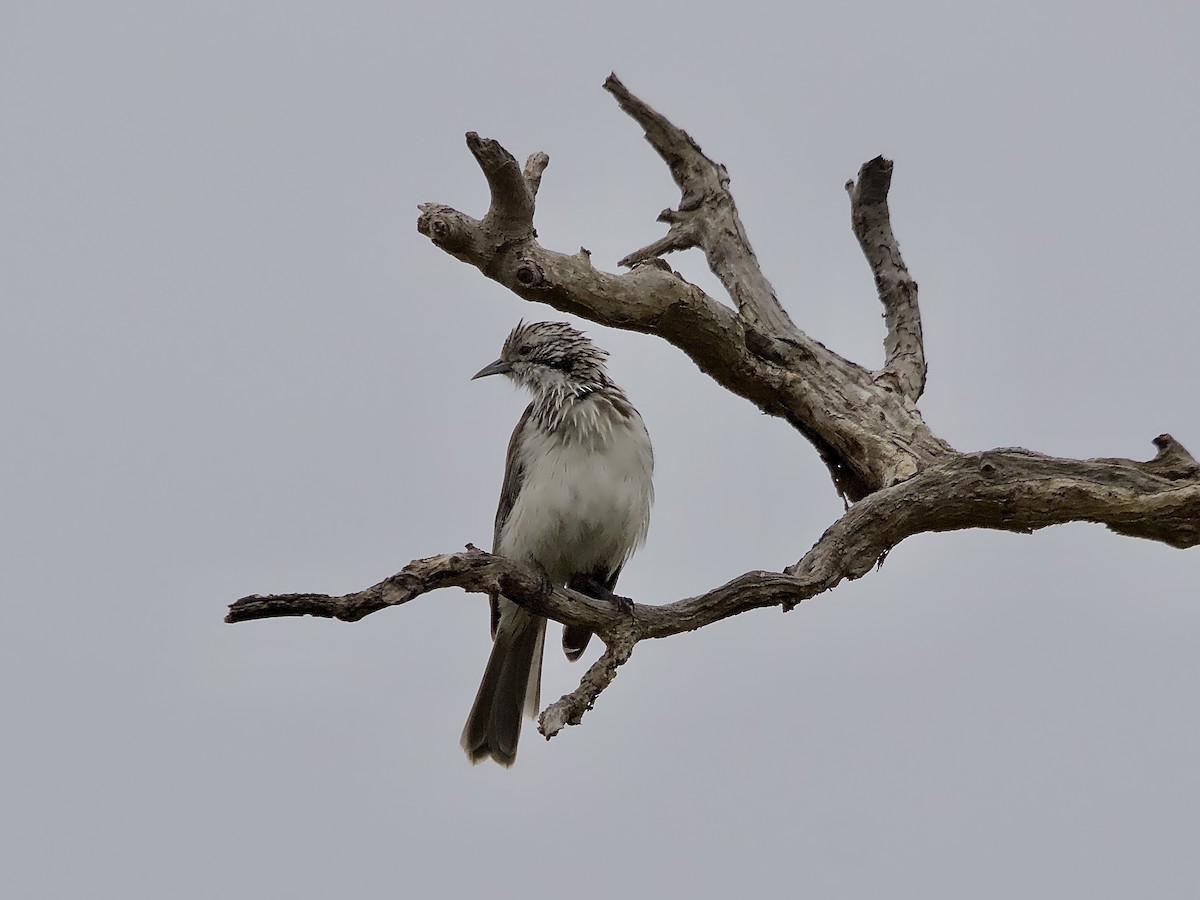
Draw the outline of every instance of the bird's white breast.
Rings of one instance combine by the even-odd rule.
[[[549,430],[528,419],[518,453],[524,476],[513,507],[501,531],[497,549],[501,555],[538,560],[555,583],[562,584],[574,574],[591,573],[600,568],[613,572],[646,537],[653,494],[652,483],[653,457],[648,433],[636,411],[627,417],[601,405],[604,401],[584,400],[573,413]]]

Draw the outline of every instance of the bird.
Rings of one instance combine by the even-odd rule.
[[[613,593],[624,564],[647,537],[653,494],[653,452],[649,434],[639,412],[606,372],[607,353],[567,322],[519,322],[507,337],[498,359],[478,372],[472,380],[502,373],[533,396],[511,435],[494,528],[493,554],[541,566],[554,587],[563,587],[632,610],[632,602]],[[496,593],[490,597],[492,649],[460,742],[473,765],[489,758],[507,768],[514,764],[524,713],[534,718],[539,711],[542,661],[547,620]],[[582,655],[592,634],[586,627],[563,627],[562,646],[572,662]]]

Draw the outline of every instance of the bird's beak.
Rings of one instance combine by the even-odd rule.
[[[504,374],[512,371],[512,365],[507,361],[500,359],[486,366],[473,376],[471,380],[479,379],[480,378],[497,374]]]

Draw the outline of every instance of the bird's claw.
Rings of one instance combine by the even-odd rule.
[[[609,598],[616,606],[620,612],[632,618],[634,618],[635,604],[632,599],[612,593]]]

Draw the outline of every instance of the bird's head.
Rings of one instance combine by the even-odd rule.
[[[478,372],[473,379],[502,373],[537,395],[557,393],[578,396],[598,390],[609,383],[605,365],[607,353],[593,344],[583,333],[565,322],[521,322],[510,333],[503,346],[499,359]]]

